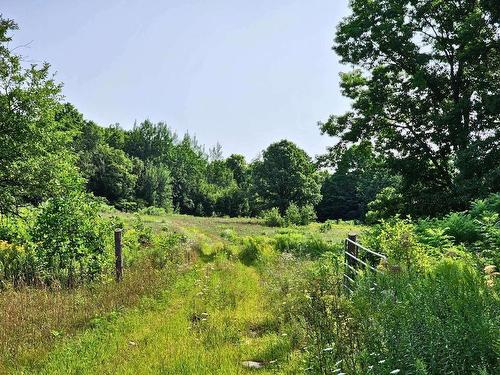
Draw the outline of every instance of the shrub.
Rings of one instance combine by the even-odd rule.
[[[164,208],[151,206],[147,206],[149,207],[142,208],[139,212],[140,214],[154,216],[163,216],[167,214],[167,212]]]
[[[286,225],[307,225],[316,219],[316,214],[313,205],[307,205],[299,207],[293,202],[287,209],[285,213],[284,219]]]
[[[291,203],[287,209],[285,213],[284,218],[286,225],[301,225],[301,221],[302,221],[300,210],[298,206],[294,203]]]
[[[184,260],[183,248],[187,239],[184,235],[173,232],[168,233],[162,233],[156,236],[153,241],[153,245],[148,252],[148,255],[152,261],[154,267],[160,269],[169,264],[179,264]]]
[[[374,227],[365,238],[369,248],[384,254],[388,257],[388,261],[394,265],[404,265],[409,268],[414,265],[420,264],[423,256],[423,246],[418,240],[415,230],[415,225],[408,220],[396,219],[391,221],[386,221],[382,220],[380,224]]]
[[[474,201],[471,206],[470,212],[471,216],[475,218],[479,218],[483,216],[486,212],[500,214],[500,193],[495,193],[497,194],[492,194],[485,199],[479,199]]]
[[[30,234],[35,245],[36,255],[40,262],[47,281],[57,279],[66,283],[71,286],[79,279],[93,279],[101,272],[105,259],[105,243],[104,239],[106,226],[98,215],[98,208],[88,195],[81,193],[72,193],[63,197],[52,198],[42,204],[36,212],[33,225],[30,229]]]
[[[313,206],[311,205],[305,205],[300,208],[301,225],[307,225],[316,220],[317,218],[315,210]]]
[[[133,229],[137,230],[138,235],[138,239],[140,244],[143,245],[149,245],[152,241],[153,236],[152,229],[150,226],[146,226],[143,221],[140,215],[138,214],[134,214]]]
[[[261,216],[265,225],[271,227],[282,227],[285,225],[285,221],[281,215],[278,208],[273,208],[269,210],[267,210],[262,212]]]
[[[37,266],[36,259],[32,250],[24,246],[12,244],[5,241],[0,241],[0,287],[4,281],[11,283],[15,286],[22,284],[34,284],[37,278]]]
[[[450,213],[444,218],[438,222],[440,227],[444,229],[447,234],[453,237],[456,243],[463,243],[470,244],[480,239],[480,229],[478,224],[469,214],[461,213]]]
[[[239,260],[244,264],[249,266],[257,262],[262,260],[265,255],[269,255],[270,251],[271,251],[268,242],[265,238],[257,237],[245,237],[242,241],[241,249],[238,255]]]

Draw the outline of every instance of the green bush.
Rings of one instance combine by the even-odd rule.
[[[151,260],[155,268],[161,269],[170,264],[180,264],[184,258],[184,252],[183,252],[187,239],[184,235],[174,232],[170,232],[168,233],[162,233],[154,237],[153,246],[148,251],[148,256]]]
[[[262,212],[261,217],[263,219],[264,225],[271,227],[281,227],[285,226],[285,221],[283,217],[281,215],[278,208],[273,208],[269,210],[267,210]]]
[[[29,231],[36,250],[36,256],[40,262],[46,281],[56,279],[70,286],[79,280],[88,279],[94,279],[101,271],[105,261],[105,238],[107,227],[98,215],[98,208],[88,195],[81,193],[72,193],[63,197],[51,198],[40,206],[36,211],[33,224]]]
[[[299,208],[295,203],[291,203],[285,212],[284,219],[287,226],[292,225],[301,225],[302,220],[301,213]]]
[[[241,247],[238,256],[239,260],[244,264],[249,266],[258,262],[262,260],[265,255],[269,254],[270,251],[269,246],[267,239],[259,237],[244,237],[242,241]]]
[[[22,284],[35,284],[38,278],[38,267],[34,252],[29,247],[9,243],[5,241],[0,240],[0,287],[6,283],[10,283],[15,286],[18,286]]]
[[[307,205],[299,207],[293,202],[287,209],[285,213],[284,219],[287,226],[290,225],[307,225],[316,219],[316,214],[313,205]]]
[[[164,208],[151,206],[149,206],[139,210],[139,213],[144,215],[157,216],[164,216],[168,213],[167,212]]]
[[[479,199],[474,201],[471,206],[470,213],[472,217],[476,218],[480,218],[486,213],[495,213],[500,214],[500,193],[491,194],[491,195],[484,199]]]
[[[456,243],[463,243],[470,244],[480,239],[480,228],[477,222],[471,215],[464,213],[451,213],[442,219],[443,220],[438,221],[440,227],[444,229],[447,234],[453,237]]]
[[[390,264],[397,266],[404,266],[408,268],[415,266],[420,266],[423,261],[425,256],[423,244],[419,242],[419,239],[416,233],[415,226],[409,219],[395,219],[390,221],[386,221],[382,220],[381,223],[371,228],[364,236],[364,241],[368,248],[374,250],[387,256]]]

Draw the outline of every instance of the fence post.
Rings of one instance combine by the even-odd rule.
[[[349,241],[347,241],[347,252],[357,258],[358,256],[358,250],[357,246],[353,243],[351,242],[357,242],[356,239],[356,234],[353,233],[349,233],[348,236]],[[356,260],[349,256],[347,256],[347,263],[354,268],[357,268],[357,264]]]
[[[116,282],[120,282],[122,279],[123,273],[123,269],[122,246],[122,230],[118,228],[116,228],[114,233],[115,247],[115,278]]]

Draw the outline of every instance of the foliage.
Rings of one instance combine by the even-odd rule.
[[[472,243],[476,241],[480,238],[480,230],[479,225],[469,214],[453,212],[447,215],[441,220],[439,221],[439,225],[444,229],[446,234],[450,235],[458,243]]]
[[[282,217],[278,208],[271,208],[273,209],[266,210],[261,213],[261,216],[265,225],[271,227],[281,227],[285,226],[285,221],[283,217]]]
[[[399,176],[394,176],[389,169],[385,160],[380,156],[374,153],[372,145],[368,141],[353,146],[343,152],[339,157],[333,153],[320,157],[322,164],[335,167],[334,173],[327,176],[322,185],[321,191],[322,199],[317,206],[319,220],[334,219],[354,219],[363,220],[367,212],[369,203],[374,200],[380,191],[388,187],[396,187],[400,183]]]
[[[54,116],[60,108],[60,86],[51,79],[48,63],[41,66],[32,65],[24,69],[21,56],[13,54],[8,48],[8,44],[11,39],[9,32],[18,28],[14,21],[0,17],[0,84],[3,88],[0,99],[0,213],[16,213],[19,207],[29,204],[38,204],[45,199],[54,196],[60,196],[80,186],[82,182],[74,165],[74,156],[67,148],[71,135],[60,130]]]
[[[279,208],[281,214],[284,214],[289,205],[293,202],[298,205],[317,204],[321,198],[320,191],[319,176],[316,171],[315,167],[306,153],[291,142],[284,140],[269,146],[263,153],[262,160],[256,161],[253,167],[253,188],[261,200],[262,206],[267,209],[275,207]]]
[[[30,229],[30,234],[35,247],[36,255],[40,262],[47,283],[53,279],[58,280],[71,286],[80,280],[95,279],[99,274],[106,259],[104,237],[105,225],[99,217],[94,203],[86,195],[79,193],[74,193],[63,197],[52,198],[45,202],[36,213],[33,225]]]
[[[277,234],[274,238],[275,242],[274,245],[277,251],[282,252],[291,253],[298,256],[308,256],[314,258],[316,258],[327,252],[335,250],[337,248],[329,244],[319,236],[312,234],[304,234],[293,231],[287,231]]]
[[[173,208],[172,197],[172,178],[169,170],[164,164],[153,164],[147,161],[140,174],[136,189],[136,197],[144,201],[149,206],[153,206],[161,208],[167,212],[172,212]]]
[[[34,284],[39,276],[37,260],[32,249],[26,246],[13,244],[0,240],[0,290],[4,285],[2,284],[11,284],[15,286],[19,286],[25,284]]]
[[[487,1],[401,1],[389,0],[375,1],[355,0],[350,3],[352,13],[341,21],[337,29],[334,49],[344,63],[354,65],[356,69],[341,75],[341,86],[343,94],[353,100],[352,110],[343,115],[333,116],[321,126],[322,131],[341,139],[334,149],[339,155],[350,145],[366,141],[374,142],[375,150],[386,157],[392,169],[403,177],[402,186],[406,213],[421,215],[443,214],[453,209],[464,209],[470,200],[498,190],[499,167],[498,128],[500,78],[499,25],[497,15]]]
[[[163,208],[151,206],[147,206],[149,207],[144,208],[139,211],[140,214],[144,215],[159,216],[163,216],[167,214],[167,211]]]
[[[107,198],[110,202],[115,202],[121,199],[127,199],[131,198],[138,178],[133,173],[133,163],[122,150],[112,148],[106,144],[99,144],[91,154],[91,162],[93,169],[93,173],[88,176],[88,189],[97,195]]]
[[[312,205],[307,205],[300,207],[295,204],[296,203],[291,203],[288,207],[285,213],[284,218],[286,225],[307,225],[316,219],[316,214],[314,209]]]
[[[395,187],[387,187],[383,189],[376,195],[375,199],[368,204],[368,211],[366,215],[366,221],[372,224],[384,219],[388,219],[402,212],[403,208],[403,198],[402,194],[397,191]]]
[[[247,237],[243,238],[241,248],[238,257],[243,264],[249,266],[263,259],[264,256],[269,253],[269,246],[265,238],[253,237]]]
[[[359,315],[369,314],[372,320],[361,320],[361,332],[364,337],[366,353],[375,353],[374,357],[367,357],[362,367],[373,365],[376,373],[387,373],[392,370],[399,369],[404,373],[418,373],[419,368],[427,373],[437,373],[445,371],[458,374],[478,373],[482,370],[492,374],[498,366],[498,348],[495,344],[499,338],[497,329],[499,301],[493,290],[487,288],[478,272],[469,265],[461,261],[443,259],[429,270],[427,274],[416,277],[412,274],[388,275],[377,282],[379,286],[372,292],[368,284],[357,292],[353,299],[354,307]],[[362,361],[364,353],[359,353]]]

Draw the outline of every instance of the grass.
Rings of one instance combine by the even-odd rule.
[[[351,230],[360,228],[346,223],[335,225],[325,233],[321,232],[319,223],[292,229],[267,228],[256,219],[203,218],[180,215],[157,216],[141,215],[144,223],[156,232],[175,231],[186,235],[199,254],[196,263],[156,270],[147,260],[136,262],[126,270],[124,282],[117,285],[110,278],[102,282],[70,290],[58,289],[30,289],[8,290],[0,293],[0,373],[81,374],[99,373],[230,374],[249,373],[253,371],[242,366],[243,361],[252,360],[264,363],[261,373],[300,373],[301,355],[296,342],[291,341],[270,308],[273,304],[263,285],[266,281],[259,268],[242,264],[234,254],[242,246],[235,239],[245,236],[258,236],[269,239],[283,232],[315,233],[326,241],[340,241]],[[134,215],[118,213],[119,218],[129,226],[135,221]]]
[[[268,302],[260,285],[259,275],[255,269],[219,257],[212,263],[196,267],[181,277],[170,290],[164,292],[161,298],[145,309],[136,309],[113,322],[104,324],[98,329],[87,331],[77,339],[62,344],[50,355],[48,363],[38,373],[49,374],[113,374],[244,374],[254,372],[242,366],[244,360],[260,361],[268,365],[260,373],[268,375],[277,371],[295,373],[293,357],[288,339],[276,330],[277,326],[266,307]],[[256,335],[256,327],[262,327]]]

